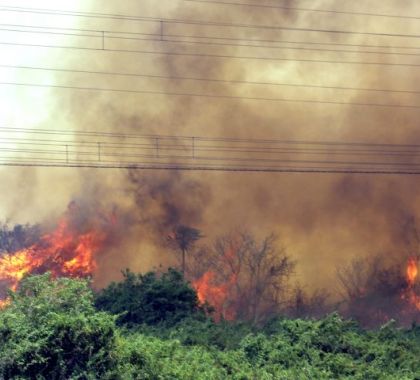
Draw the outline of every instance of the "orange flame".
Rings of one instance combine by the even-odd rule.
[[[0,300],[0,309],[2,309],[6,307],[10,304],[10,300],[8,299],[4,299],[6,300]]]
[[[408,262],[407,269],[407,280],[409,284],[409,285],[413,285],[418,275],[418,270],[416,260],[412,257],[411,257]]]
[[[416,280],[418,276],[418,271],[417,260],[413,257],[409,258],[406,270],[407,287],[406,294],[404,294],[402,298],[405,299],[418,310],[420,310],[420,296],[416,294],[415,287]]]
[[[72,203],[67,211],[59,222],[57,227],[52,233],[42,236],[39,241],[30,247],[0,257],[0,282],[7,285],[11,290],[15,290],[23,277],[29,274],[51,272],[54,277],[64,276],[73,277],[86,277],[92,275],[96,268],[95,253],[102,248],[107,238],[107,234],[103,224],[93,221],[82,227],[83,223],[75,219],[81,210]],[[0,307],[4,307],[8,301],[0,299]]]
[[[222,318],[226,320],[232,320],[236,319],[236,314],[235,305],[230,301],[238,283],[238,279],[240,271],[240,267],[237,262],[237,250],[233,242],[231,246],[226,250],[220,258],[227,268],[230,268],[230,273],[224,273],[218,276],[214,271],[210,270],[206,272],[198,279],[191,282],[196,291],[199,300],[201,304],[207,303],[215,309],[214,319],[218,321]]]
[[[232,275],[228,282],[224,283],[218,283],[215,273],[212,271],[207,271],[202,277],[192,283],[193,287],[196,289],[198,298],[201,304],[208,303],[215,309],[215,318],[218,322],[222,317],[226,320],[234,320],[236,316],[234,309],[227,304],[231,289],[236,282],[236,276]]]

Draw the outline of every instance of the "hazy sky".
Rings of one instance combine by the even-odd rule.
[[[80,1],[1,1],[0,5],[201,21],[225,22],[234,24],[273,25],[291,29],[287,30],[205,26],[164,22],[164,34],[189,36],[184,41],[203,41],[196,36],[212,36],[213,45],[129,40],[105,39],[108,50],[117,49],[194,54],[189,56],[161,55],[136,52],[101,51],[102,41],[100,33],[85,32],[92,37],[0,31],[0,41],[16,45],[0,44],[0,65],[145,74],[157,76],[207,78],[225,81],[217,83],[58,72],[0,67],[0,82],[142,90],[161,92],[201,93],[239,97],[268,97],[349,103],[419,105],[420,63],[420,19],[378,17],[337,13],[322,13],[168,0]],[[321,103],[277,102],[120,93],[24,87],[0,85],[0,127],[37,128],[60,130],[81,130],[132,133],[151,133],[216,137],[264,138],[354,142],[420,144],[419,109],[336,105]],[[181,177],[204,184],[210,193],[200,226],[210,236],[239,227],[279,233],[292,253],[307,264],[302,270],[307,277],[324,277],[326,283],[336,264],[350,256],[401,250],[403,256],[407,251],[403,225],[410,218],[416,221],[420,206],[417,178],[386,176],[363,176],[259,174],[196,173]],[[75,198],[93,198],[125,205],[127,181],[126,172],[65,169],[2,168],[0,216],[25,223],[53,219]],[[160,33],[160,22],[75,17],[1,11],[0,15],[1,28],[23,30],[22,26],[58,28],[77,29],[134,33]],[[419,1],[324,1],[254,1],[259,4],[379,14],[420,16]],[[255,47],[231,46],[239,41],[284,41],[281,45],[269,43]],[[19,46],[15,44],[91,47],[91,50]],[[293,86],[230,84],[226,81],[287,83]],[[293,28],[351,31],[359,33],[329,33],[290,30]],[[221,55],[252,56],[256,59],[202,57],[209,54]],[[377,35],[386,33],[408,35],[413,37]],[[318,88],[327,87],[344,87],[348,89]],[[390,93],[382,90],[403,91]],[[306,84],[318,87],[301,87]]]

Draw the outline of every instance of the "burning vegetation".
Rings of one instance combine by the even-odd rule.
[[[403,325],[409,325],[414,322],[418,322],[420,317],[419,297],[416,292],[418,288],[415,274],[418,263],[415,258],[410,257],[407,262],[386,265],[382,258],[378,256],[370,259],[357,259],[338,270],[338,278],[343,290],[344,306],[344,313],[349,317],[355,318],[364,326],[373,327],[383,324],[392,319],[396,320]]]
[[[408,301],[414,308],[420,311],[420,296],[416,292],[416,288],[419,287],[415,285],[418,278],[418,261],[415,257],[410,257],[407,264],[406,276],[407,282],[407,288],[405,292],[402,296],[403,299]]]
[[[278,313],[287,296],[290,277],[293,273],[295,264],[282,248],[278,248],[275,235],[268,236],[259,243],[250,233],[237,233],[232,236],[225,236],[217,239],[212,248],[205,248],[193,253],[188,275],[193,279],[192,283],[197,290],[200,301],[207,302],[215,308],[215,315],[217,319],[233,320],[237,318],[258,323]]]
[[[381,257],[370,259],[358,259],[338,269],[338,282],[343,290],[342,297],[331,301],[327,292],[322,290],[308,291],[296,285],[296,263],[273,234],[259,240],[249,232],[234,233],[220,237],[209,247],[198,243],[204,237],[200,230],[183,225],[175,226],[161,246],[179,251],[179,268],[195,290],[200,304],[207,305],[215,320],[244,320],[258,325],[277,315],[285,315],[303,317],[318,317],[338,309],[343,315],[357,319],[365,326],[373,327],[394,319],[405,326],[420,320],[420,302],[418,257],[412,256],[403,264],[387,265]],[[0,306],[8,305],[7,289],[15,291],[22,279],[28,275],[50,272],[54,278],[65,277],[81,278],[93,277],[96,272],[101,271],[100,264],[105,252],[116,240],[117,219],[114,212],[109,216],[99,212],[88,211],[73,201],[51,232],[41,234],[39,227],[16,227],[10,231],[4,224],[1,236],[0,277],[1,291]]]
[[[3,288],[3,303],[7,302],[4,297],[6,287],[15,291],[22,278],[28,275],[49,272],[55,277],[73,277],[80,278],[92,276],[97,268],[96,256],[103,250],[114,222],[112,218],[107,219],[103,216],[97,216],[86,219],[83,209],[77,204],[72,202],[57,224],[54,230],[38,237],[38,241],[27,247],[20,249],[15,252],[4,252],[0,259],[0,282]]]

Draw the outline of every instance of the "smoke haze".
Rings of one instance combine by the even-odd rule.
[[[50,223],[66,206],[69,201],[79,199],[111,209],[116,206],[125,234],[120,246],[114,247],[101,259],[97,284],[102,285],[117,277],[121,269],[146,270],[154,266],[172,264],[174,259],[160,244],[174,225],[185,224],[201,229],[208,240],[237,228],[249,229],[262,236],[274,231],[298,263],[299,281],[312,286],[331,286],[337,266],[353,257],[380,254],[385,258],[404,260],[417,249],[415,228],[420,208],[417,177],[384,175],[185,172],[13,168],[1,170],[2,216],[17,222]],[[289,30],[228,27],[88,18],[71,19],[76,28],[147,33],[158,33],[163,28],[163,42],[107,40],[107,48],[197,54],[193,56],[143,54],[125,52],[46,49],[46,59],[36,58],[39,66],[116,72],[126,72],[177,77],[207,78],[230,81],[268,82],[354,88],[417,91],[420,80],[418,68],[395,64],[420,64],[420,55],[402,56],[386,54],[314,51],[309,49],[418,53],[418,50],[386,49],[387,46],[420,48],[417,38],[377,36],[373,33],[417,34],[420,20],[331,13],[322,13],[181,1],[127,1],[119,2],[85,1],[72,8],[62,2],[55,2],[52,8],[104,13],[248,25],[275,25],[280,27],[368,32],[373,34],[326,33]],[[200,97],[61,90],[30,90],[37,100],[41,94],[45,100],[34,106],[22,95],[26,89],[12,90],[21,105],[20,111],[6,119],[19,127],[64,130],[215,137],[410,144],[420,144],[419,109],[401,108]],[[16,74],[18,79],[45,80],[61,85],[137,89],[154,91],[246,97],[301,99],[350,103],[418,105],[420,94],[251,84],[150,78],[132,78],[81,74],[45,73],[32,77],[30,72],[22,70]],[[387,14],[420,15],[418,1],[385,1],[365,1],[357,7],[358,12]],[[339,1],[320,1],[281,2],[286,7],[355,11],[350,2],[346,9]],[[14,52],[16,56],[7,59],[17,64],[32,63],[34,58],[28,56],[37,48],[25,48],[27,52],[18,58],[21,47],[0,47],[6,53]],[[282,44],[283,49],[273,49],[273,43],[252,42],[252,40],[314,41],[346,45]],[[218,45],[172,43],[165,40],[201,41],[192,37],[174,38],[173,36],[211,36]],[[235,39],[244,39],[246,43],[271,47],[237,47],[219,43],[239,44]],[[202,57],[197,55],[254,56],[260,59]],[[49,26],[57,26],[69,16],[48,17]],[[29,116],[36,105],[45,111],[32,120]],[[330,63],[324,61],[362,62],[366,64]],[[359,45],[375,45],[383,48],[366,48]],[[283,47],[300,47],[304,50],[290,50]]]

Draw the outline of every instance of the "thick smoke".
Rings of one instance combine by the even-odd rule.
[[[102,262],[98,283],[104,284],[126,266],[138,271],[172,263],[171,254],[159,245],[170,229],[179,224],[187,224],[201,229],[209,240],[234,228],[248,228],[261,235],[279,234],[289,253],[298,260],[298,274],[301,282],[313,286],[330,286],[336,280],[335,269],[352,258],[378,254],[402,260],[415,249],[411,232],[417,223],[420,204],[417,188],[420,183],[417,177],[372,175],[228,173],[202,173],[87,170],[81,172],[68,169],[61,171],[38,170],[33,182],[19,199],[27,212],[20,210],[15,217],[36,222],[37,210],[45,207],[42,217],[58,210],[58,203],[77,197],[100,200],[101,204],[116,205],[126,228],[122,246],[112,249]],[[413,144],[420,143],[418,124],[419,110],[411,109],[208,98],[77,92],[54,91],[50,118],[45,125],[63,129],[87,130],[125,133],[248,138]],[[327,86],[405,90],[415,90],[420,80],[418,69],[402,66],[302,62],[260,59],[231,59],[109,52],[65,51],[60,62],[71,68],[140,73],[176,77],[182,76],[244,81],[306,83]],[[321,13],[173,1],[131,1],[105,6],[99,1],[83,2],[85,11],[258,25],[274,25],[283,27],[415,34],[420,21],[393,18]],[[169,92],[205,93],[216,95],[326,100],[357,103],[418,104],[417,94],[311,88],[153,79],[69,75],[55,77],[57,83],[78,83]],[[233,39],[305,41],[355,45],[304,45],[306,49],[324,48],[328,49],[382,51],[387,48],[361,48],[356,45],[405,46],[417,47],[415,39],[361,35],[229,27],[219,28],[205,26],[164,23],[164,35],[214,36],[216,42],[236,43]],[[366,53],[330,52],[216,45],[110,40],[109,46],[124,46],[128,49],[167,51],[191,53],[317,60],[398,63],[420,63],[416,56],[400,56]],[[159,24],[132,21],[81,19],[79,26],[138,32],[159,31]],[[395,1],[381,1],[381,13],[398,14],[420,14],[420,6],[414,1]],[[302,2],[302,7],[343,10],[344,5],[338,1],[319,0],[314,2]],[[378,13],[377,2],[366,1],[360,11]],[[17,203],[15,192],[7,195],[11,214]],[[11,189],[19,188],[22,178],[14,174]],[[285,6],[296,6],[295,2],[286,1]],[[52,203],[46,204],[53,192]],[[408,52],[395,48],[392,52]],[[282,47],[297,47],[294,43]]]

